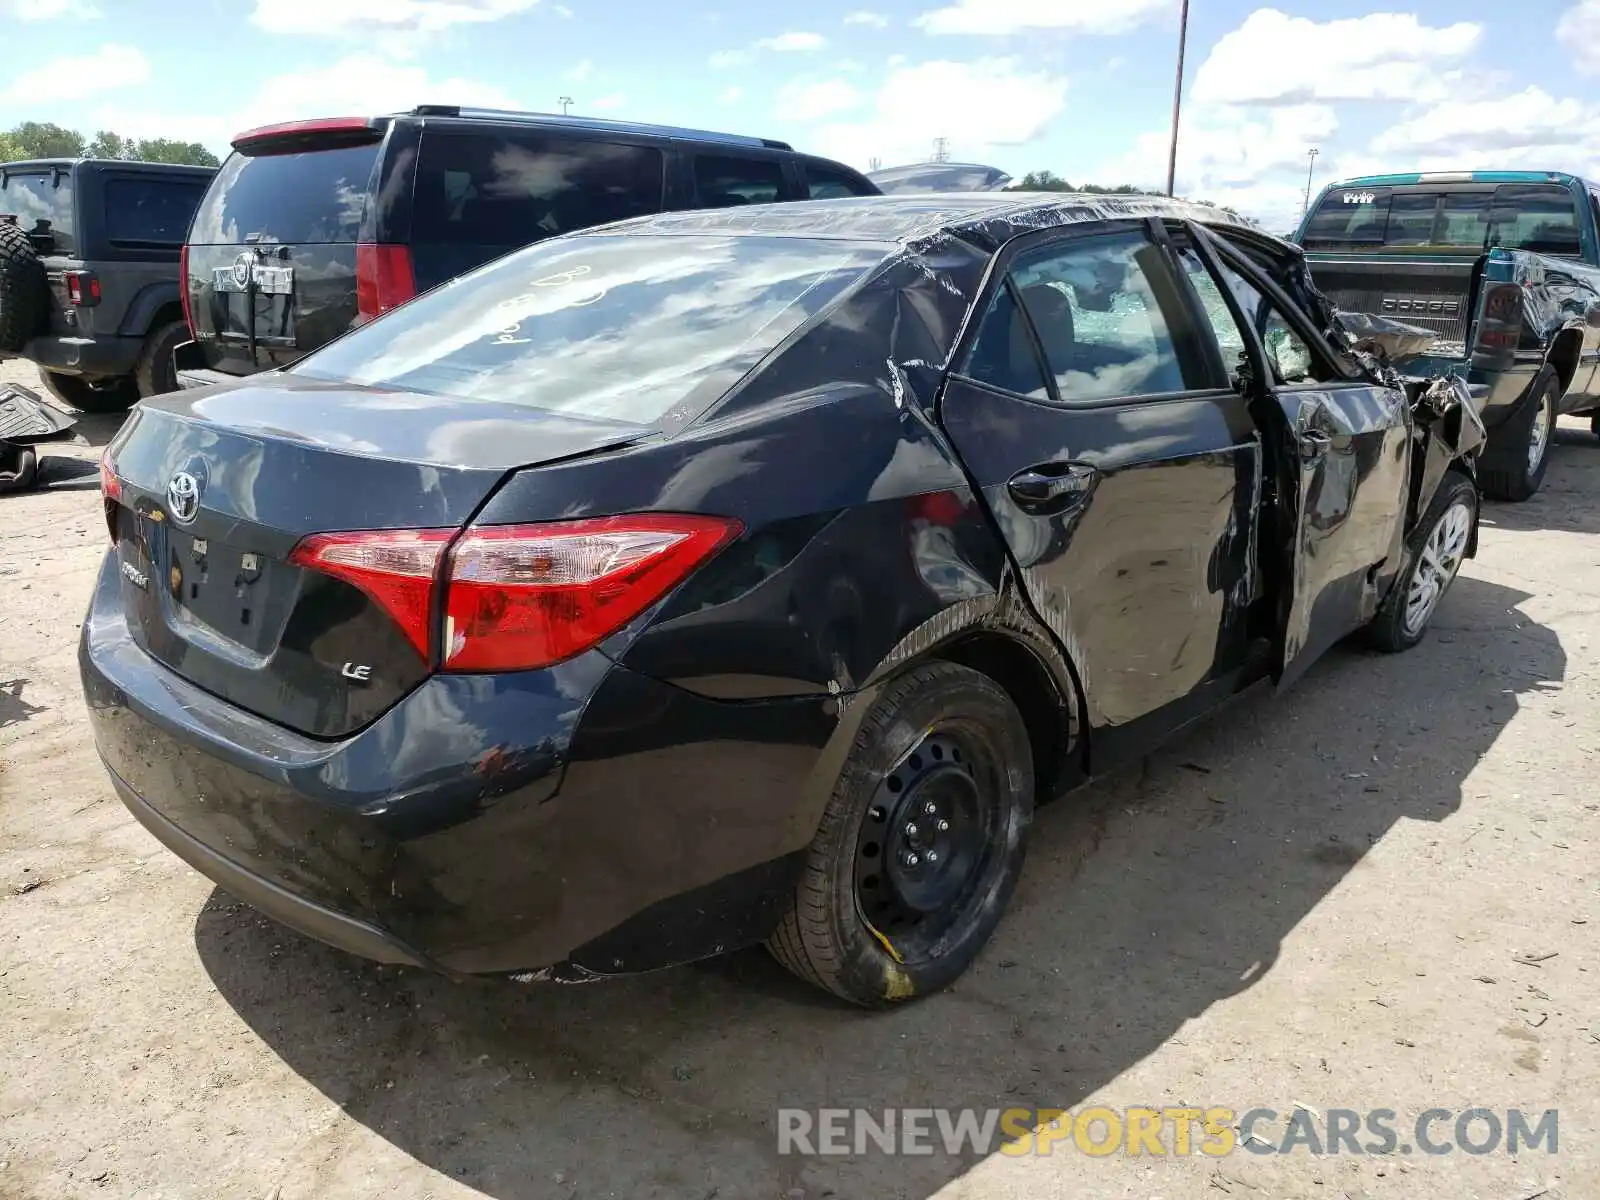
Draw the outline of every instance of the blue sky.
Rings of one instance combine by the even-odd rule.
[[[567,95],[578,113],[704,126],[778,137],[865,168],[926,159],[942,136],[953,158],[989,162],[1017,173],[1045,167],[1076,181],[1157,185],[1164,181],[1178,0],[861,0],[788,6],[685,0],[672,7],[647,0],[52,0],[0,0],[0,35],[9,71],[0,84],[0,128],[28,118],[134,135],[202,140],[222,153],[233,131],[268,121],[456,102],[551,110]],[[1318,147],[1317,182],[1366,171],[1514,166],[1591,171],[1600,168],[1600,0],[1527,0],[1516,6],[1479,1],[1386,8],[1350,0],[1260,6],[1238,0],[1192,0],[1179,191],[1239,207],[1279,229],[1299,216],[1310,146]]]

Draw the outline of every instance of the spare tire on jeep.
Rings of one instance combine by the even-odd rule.
[[[50,301],[45,270],[25,233],[14,223],[0,221],[0,354],[18,354],[28,341],[45,327]]]

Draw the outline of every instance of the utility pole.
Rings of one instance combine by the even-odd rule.
[[[869,172],[876,172],[881,168],[882,162],[881,157],[874,156],[869,159]]]
[[[944,137],[939,137],[935,139],[934,148],[933,161],[940,163],[947,162],[949,157],[947,139]]]
[[[562,115],[567,115],[570,108],[574,101],[570,96],[563,95],[558,98],[558,103],[562,109]]]
[[[1302,219],[1309,211],[1309,206],[1312,184],[1312,177],[1315,159],[1319,153],[1318,147],[1310,147],[1308,151],[1308,170]]]
[[[1189,7],[1189,0],[1183,0],[1180,18],[1180,31],[1176,69],[1166,191],[1169,196],[1174,195],[1176,164],[1179,130]]]

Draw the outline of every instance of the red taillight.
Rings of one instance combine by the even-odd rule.
[[[100,484],[103,506],[108,526],[108,532],[114,545],[117,539],[116,507],[120,502],[123,492],[122,483],[116,474],[115,465],[108,449],[102,453],[99,464]]]
[[[184,320],[191,339],[195,336],[195,329],[191,307],[189,265],[189,247],[186,243],[180,250],[180,298]]]
[[[414,297],[416,292],[410,252],[406,246],[363,243],[356,247],[356,283],[358,319],[365,322]]]
[[[432,595],[441,556],[455,532],[447,530],[383,531],[315,535],[300,542],[291,553],[290,562],[348,582],[368,595],[396,621],[408,639],[425,659],[429,658]]]
[[[652,514],[584,520],[543,525],[469,530],[450,552],[442,667],[457,671],[515,670],[551,665],[597,644],[655,603],[739,531],[737,523],[714,517]]]
[[[69,271],[64,273],[63,278],[69,304],[80,307],[93,307],[101,302],[101,287],[97,277],[90,271]]]
[[[739,532],[740,523],[722,518],[669,514],[642,514],[533,525],[470,529],[458,537],[446,531],[334,533],[311,536],[293,550],[291,562],[351,582],[391,614],[417,649],[447,671],[470,672],[523,670],[553,665],[594,646],[650,607]],[[429,652],[436,580],[445,590],[443,640],[436,655]],[[439,560],[452,538],[446,563]]]

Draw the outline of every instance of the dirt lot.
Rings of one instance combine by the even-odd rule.
[[[75,671],[77,625],[104,541],[91,463],[116,423],[99,419],[44,467],[53,486],[0,504],[0,1197],[237,1197],[261,1200],[409,1197],[966,1198],[1450,1197],[1456,1200],[1600,1197],[1600,894],[1596,887],[1600,701],[1600,445],[1573,422],[1562,430],[1548,482],[1533,503],[1489,508],[1480,552],[1442,608],[1433,637],[1408,657],[1337,651],[1288,696],[1253,695],[1152,757],[1142,770],[1067,798],[1041,813],[1024,882],[995,943],[956,990],[884,1016],[846,1011],[793,982],[759,951],[651,978],[573,990],[461,985],[367,965],[288,933],[233,902],[146,836],[113,798],[88,739]],[[1081,1104],[1397,1110],[1401,1129],[1428,1108],[1559,1109],[1559,1153],[1360,1156],[1088,1157],[1065,1144],[1049,1156],[804,1158],[777,1154],[778,1107],[1082,1106]]]

